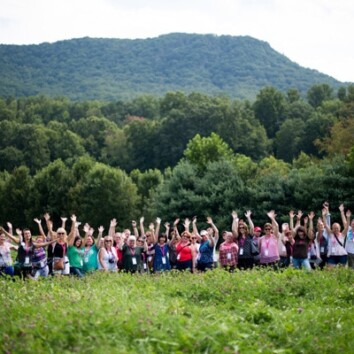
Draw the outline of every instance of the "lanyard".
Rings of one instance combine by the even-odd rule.
[[[131,255],[134,256],[135,254],[135,248],[133,248],[129,247]]]
[[[165,256],[165,245],[161,246],[163,247],[159,246],[163,257]]]
[[[265,237],[265,242],[267,250],[269,247],[269,245],[271,237],[270,236],[267,240]]]

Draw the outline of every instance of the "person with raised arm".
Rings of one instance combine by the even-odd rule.
[[[14,266],[15,275],[17,275],[24,279],[31,277],[32,267],[32,258],[34,247],[31,232],[28,228],[23,229],[23,237],[22,232],[18,227],[16,230],[17,237],[16,237],[9,233],[5,229],[1,229],[9,239],[18,245],[16,260]]]
[[[32,236],[31,232],[28,228],[23,229],[23,237],[21,230],[17,228],[16,231],[18,237],[15,237],[2,228],[1,230],[5,233],[6,236],[19,245],[17,250],[17,254],[15,266],[15,275],[19,275],[22,279],[28,278],[32,278],[32,274],[35,274],[37,269],[39,269],[38,265],[41,264],[43,269],[42,276],[45,272],[44,276],[48,275],[48,271],[49,270],[45,269],[46,265],[46,257],[44,248],[53,242],[45,242],[40,235],[39,242],[34,242]]]
[[[167,271],[171,269],[171,267],[169,258],[169,245],[168,236],[169,234],[170,224],[166,222],[164,225],[165,227],[165,233],[161,235],[157,234],[157,242],[155,245],[155,254],[153,268],[154,272],[158,272]],[[158,218],[156,223],[160,224],[161,220]],[[158,228],[157,231],[155,232],[158,232]]]
[[[215,241],[213,234],[214,232],[217,236],[219,232],[212,219],[209,215],[207,218],[207,222],[212,230],[212,234],[209,230],[201,230],[200,235],[196,227],[195,231],[200,238],[201,238],[199,250],[199,255],[197,263],[197,270],[203,272],[214,268],[214,256],[213,258],[214,253]]]
[[[306,228],[306,227],[301,225],[301,219],[302,213],[300,210],[298,213],[298,222],[293,232],[293,236],[290,241],[292,245],[293,249],[293,265],[296,270],[302,268],[308,271],[312,269],[309,261],[308,254],[310,244],[314,237],[313,230],[313,224],[314,212],[310,212],[308,216],[310,223],[310,233]]]
[[[293,235],[293,226],[289,226],[294,224],[293,223],[294,216],[294,212],[292,209],[289,213],[290,224],[285,222],[286,223],[282,223],[281,228],[281,233],[279,233],[278,243],[279,257],[280,255],[279,266],[281,268],[286,268],[290,266],[292,254],[292,246],[289,240],[291,235],[292,237]]]
[[[237,265],[238,257],[238,250],[239,248],[237,244],[234,240],[233,232],[225,231],[223,233],[224,242],[220,244],[219,251],[219,260],[221,268],[222,268],[231,272],[232,272],[236,269]]]
[[[348,230],[348,225],[347,220],[344,213],[344,206],[342,203],[339,207],[344,228],[342,233],[341,231],[341,227],[339,223],[333,223],[332,230],[327,223],[327,218],[328,210],[325,206],[322,210],[322,214],[325,228],[329,236],[328,241],[328,265],[331,269],[337,265],[345,266],[347,262],[347,252],[345,249],[346,237]]]
[[[103,227],[101,226],[98,230],[98,236],[96,242],[93,236],[94,230],[87,222],[84,226],[85,237],[83,242],[84,248],[83,266],[83,270],[84,274],[94,271],[98,269],[98,254],[103,234]]]
[[[177,226],[180,220],[178,217],[174,222],[173,225],[173,229],[170,234],[171,238],[170,242],[169,243],[169,252],[170,264],[172,269],[176,269],[177,265],[177,258],[178,254],[176,248],[176,246],[179,242],[181,238],[179,234]]]
[[[187,217],[184,222],[184,226],[185,230],[181,233],[181,240],[177,243],[176,247],[177,255],[177,265],[176,269],[182,271],[188,270],[193,273],[196,269],[194,268],[196,261],[196,254],[194,246],[192,246],[191,241],[190,225],[190,221]]]
[[[17,251],[18,247],[6,241],[6,234],[4,231],[3,227],[0,227],[0,276],[8,275],[10,276],[14,276],[14,270],[12,258],[11,254],[11,250],[13,250]],[[12,231],[12,226],[9,222],[7,226],[11,225],[11,229],[9,226],[9,231]],[[12,232],[10,233],[8,234],[12,234]]]
[[[265,223],[263,228],[264,232],[264,236],[261,237],[259,241],[260,259],[260,265],[269,267],[270,266],[277,270],[278,260],[279,262],[280,256],[279,258],[278,239],[279,235],[278,224],[276,221],[276,215],[273,209],[267,214],[272,223]]]
[[[155,227],[153,223],[149,223],[149,229],[150,230],[145,233],[144,224],[144,217],[143,215],[140,219],[140,236],[145,237],[146,237],[146,241],[148,246],[148,249],[146,253],[147,259],[147,270],[150,272],[154,271],[153,270],[154,259],[155,253],[155,245],[157,241],[156,235],[159,233],[161,219],[157,218],[156,221],[156,233],[155,231]]]
[[[251,213],[250,209],[245,213],[246,219],[247,217],[248,224],[242,220],[238,220],[237,226],[233,224],[232,232],[236,239],[236,243],[238,244],[238,259],[237,268],[241,270],[253,269],[254,259],[252,253],[252,237],[254,229],[254,225],[251,218]]]
[[[47,277],[49,274],[49,270],[47,256],[46,252],[45,247],[51,245],[57,241],[53,240],[46,242],[46,236],[43,229],[41,224],[41,220],[37,218],[33,219],[37,223],[39,230],[40,234],[33,243],[34,246],[32,258],[32,270],[31,274],[32,278],[36,280],[40,277]]]
[[[70,268],[70,274],[82,278],[84,275],[83,270],[83,266],[84,248],[83,241],[80,236],[79,230],[78,228],[80,224],[77,220],[76,216],[72,214],[71,219],[72,223],[71,230],[68,237],[68,252],[67,252],[69,260]]]
[[[148,250],[148,248],[146,240],[146,236],[140,236],[143,240],[143,246],[137,246],[137,237],[132,235],[128,238],[125,244],[123,238],[117,247],[122,250],[123,256],[123,268],[125,272],[135,273],[143,269],[142,260],[142,254]]]

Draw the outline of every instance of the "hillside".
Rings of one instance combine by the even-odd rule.
[[[103,39],[81,38],[37,45],[0,45],[0,96],[26,96],[40,94],[52,96],[67,96],[74,100],[91,99],[129,99],[145,93],[161,95],[169,91],[179,90],[187,93],[195,91],[213,95],[226,94],[233,98],[254,98],[261,88],[270,85],[282,91],[295,87],[304,94],[313,84],[326,83],[333,87],[337,87],[341,84],[334,79],[317,71],[304,68],[272,49],[268,43],[247,36],[242,37],[188,34],[174,33],[153,38],[132,40],[122,39]]]

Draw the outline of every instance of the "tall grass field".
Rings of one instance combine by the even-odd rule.
[[[174,273],[151,275],[110,274],[97,272],[81,280],[73,277],[50,278],[37,281],[16,281],[0,278],[1,315],[0,319],[0,353],[332,353],[354,353],[354,273],[351,269],[305,272],[288,269],[279,273],[265,269],[231,273],[218,269],[204,274]]]

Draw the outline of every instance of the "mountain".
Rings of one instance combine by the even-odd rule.
[[[36,45],[0,45],[0,96],[26,96],[40,94],[51,96],[66,96],[74,100],[91,99],[109,100],[128,99],[144,94],[162,95],[169,91],[200,92],[212,95],[225,94],[233,98],[254,98],[263,86],[272,86],[284,92],[291,88],[296,88],[304,94],[314,84],[326,83],[335,88],[341,86],[340,82],[329,76],[316,71],[302,67],[276,51],[266,42],[246,36],[222,36],[173,33],[155,38],[128,40],[122,39],[83,38]]]

